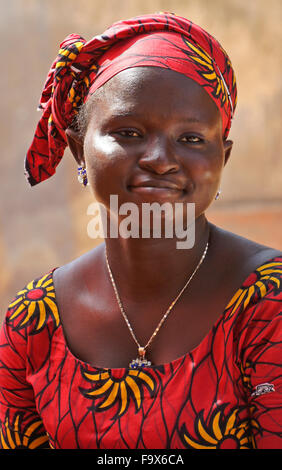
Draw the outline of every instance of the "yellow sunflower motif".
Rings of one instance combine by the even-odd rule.
[[[155,378],[147,371],[130,369],[114,369],[96,373],[82,369],[82,376],[92,384],[95,384],[95,388],[90,390],[80,389],[84,396],[93,400],[99,400],[95,404],[96,411],[103,411],[117,404],[118,405],[118,409],[113,419],[116,417],[120,417],[127,411],[131,398],[135,405],[136,412],[140,409],[144,392],[144,386],[147,388],[152,396],[156,386]]]
[[[35,281],[31,281],[23,290],[19,291],[15,300],[9,305],[9,309],[12,313],[9,318],[10,323],[16,319],[21,318],[17,325],[17,328],[21,328],[25,326],[35,318],[38,320],[35,327],[35,331],[39,331],[44,325],[48,316],[51,315],[57,327],[60,323],[57,305],[55,301],[55,292],[52,278],[48,273],[40,279]]]
[[[43,448],[48,448],[48,437],[45,432],[44,434],[37,431],[42,426],[42,422],[40,419],[36,419],[31,422],[25,426],[25,428],[21,430],[21,414],[17,413],[14,417],[13,422],[9,424],[9,416],[7,416],[5,420],[4,425],[0,431],[0,448],[5,449],[22,449],[26,448],[30,449]]]
[[[272,284],[278,288],[280,287],[280,280],[282,272],[282,266],[281,262],[272,262],[264,265],[256,269],[257,280],[251,286],[247,286],[242,288],[237,291],[227,306],[225,310],[232,309],[229,313],[229,318],[233,315],[239,306],[244,310],[250,302],[254,297],[256,295],[258,295],[260,299],[266,295],[269,284]]]
[[[202,67],[197,72],[208,81],[210,81],[215,91],[214,94],[216,98],[220,98],[221,102],[224,103],[228,100],[228,96],[226,87],[223,81],[220,71],[215,68],[215,64],[213,60],[207,53],[200,45],[195,45],[188,40],[187,38],[183,37],[184,43],[196,54],[189,57]]]
[[[209,426],[204,422],[203,415],[203,410],[199,415],[194,427],[196,432],[197,437],[195,439],[190,436],[184,423],[182,426],[180,432],[181,438],[184,444],[187,448],[202,449],[247,449],[254,448],[255,444],[251,435],[250,434],[250,425],[259,429],[257,422],[253,419],[251,422],[247,419],[239,422],[238,418],[239,408],[232,409],[226,417],[223,411],[224,406],[220,409],[216,409],[211,418]]]

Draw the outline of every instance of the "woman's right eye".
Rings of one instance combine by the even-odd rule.
[[[140,135],[137,131],[133,130],[129,130],[131,129],[127,130],[122,130],[115,132],[118,134],[122,136],[123,137],[140,137]]]

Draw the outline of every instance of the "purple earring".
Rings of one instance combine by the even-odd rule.
[[[89,186],[87,175],[86,169],[84,165],[78,167],[78,180],[85,188],[88,184]]]
[[[215,200],[217,200],[218,199],[221,193],[221,190],[218,190],[217,195],[216,193]]]

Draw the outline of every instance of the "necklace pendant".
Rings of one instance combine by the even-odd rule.
[[[134,369],[142,368],[151,366],[151,362],[146,359],[145,356],[146,351],[144,347],[139,347],[138,349],[138,353],[139,357],[131,361],[129,365],[129,368]]]
[[[151,366],[151,362],[144,358],[145,359],[143,359],[139,357],[130,362],[129,367],[131,369],[135,369],[147,367]]]

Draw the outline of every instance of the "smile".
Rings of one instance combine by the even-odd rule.
[[[127,187],[131,192],[138,193],[146,195],[178,195],[184,191],[184,187],[182,183],[177,181],[172,181],[165,179],[140,179],[142,178],[131,181],[133,182]]]
[[[129,191],[139,196],[144,201],[150,202],[157,201],[163,202],[174,201],[178,201],[183,199],[184,194],[184,190],[179,188],[167,186],[157,186],[147,185],[133,186],[133,185],[128,187]]]
[[[144,193],[153,192],[157,192],[155,193],[162,192],[178,192],[178,193],[183,191],[182,189],[170,188],[172,187],[164,186],[129,186],[129,189],[134,192]]]

